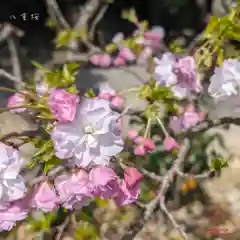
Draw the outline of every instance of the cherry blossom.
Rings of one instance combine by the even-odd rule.
[[[119,128],[118,119],[120,118],[120,114],[113,111],[110,107],[109,101],[97,98],[84,98],[78,107],[76,117],[72,123],[61,124],[61,122],[55,126],[52,133],[52,139],[56,152],[56,156],[62,159],[70,159],[79,167],[87,168],[91,165],[108,165],[111,157],[121,152],[123,148],[123,141]]]
[[[55,191],[54,187],[50,185],[47,181],[44,182],[39,185],[41,186],[37,186],[34,192],[32,202],[32,206],[42,210],[42,211],[47,212],[52,211],[58,207],[58,198]]]
[[[25,199],[18,200],[10,203],[8,207],[3,209],[0,209],[0,231],[9,231],[16,225],[17,221],[21,221],[27,218],[29,211],[29,203],[28,198],[23,198]]]
[[[21,166],[21,162],[19,152],[11,147],[2,143],[0,143],[0,156],[1,154],[0,163],[0,204],[3,205],[9,202],[17,200],[23,198],[25,195],[27,190],[24,183],[23,179],[19,174]]]
[[[92,191],[93,193],[93,186],[89,179],[88,173],[82,169],[77,172],[71,175],[62,175],[58,176],[55,180],[55,186],[57,190],[61,204],[66,208],[69,209],[74,209],[72,208],[78,209],[89,204],[92,196],[93,196]]]
[[[140,193],[140,183],[143,177],[142,175],[137,169],[133,168],[126,168],[124,172],[124,178],[120,183],[120,190],[115,198],[114,198],[117,205],[118,206],[120,207],[121,206],[130,204],[136,202],[139,197]]]
[[[112,198],[112,197],[116,196],[119,190],[119,179],[117,175],[114,171],[114,170],[108,167],[102,166],[97,166],[99,167],[92,168],[90,172],[89,177],[90,180],[93,184],[94,190],[94,194],[102,199]]]
[[[170,151],[175,148],[179,148],[179,145],[175,139],[169,136],[167,136],[164,138],[163,145],[165,151]]]
[[[155,78],[158,84],[165,87],[170,87],[176,98],[182,99],[188,97],[193,92],[198,92],[202,89],[196,73],[196,69],[193,57],[187,57],[177,60],[171,52],[163,54],[161,59],[154,59],[156,65],[155,70]]]
[[[59,122],[72,122],[75,117],[77,105],[79,104],[80,100],[78,96],[77,95],[68,93],[66,90],[62,89],[52,89],[50,95],[48,99],[48,103],[50,107],[50,109],[53,114]]]
[[[215,71],[213,76],[211,77],[209,86],[208,91],[211,96],[217,100],[221,99],[225,99],[225,98],[230,96],[239,94],[240,80],[240,61],[237,59],[228,59],[223,62],[223,63],[221,67],[219,67],[215,68]]]
[[[26,104],[27,103],[27,99],[26,95],[25,95],[21,93],[15,93],[15,94],[9,97],[8,101],[8,105],[7,105],[9,108],[14,107],[22,106]],[[24,112],[28,109],[25,108],[15,108],[17,109],[12,109],[9,111],[19,113]]]

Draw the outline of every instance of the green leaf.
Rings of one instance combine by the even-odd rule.
[[[221,66],[224,60],[224,56],[223,49],[220,49],[218,50],[217,63],[220,67]]]
[[[107,45],[106,44],[105,51],[110,54],[111,53],[112,53],[117,50],[117,46],[113,43],[111,43]]]
[[[95,200],[97,205],[101,208],[107,208],[108,204],[108,201],[107,200],[103,200],[99,198],[96,198]]]
[[[220,20],[218,17],[214,16],[212,16],[209,21],[205,31],[204,33],[204,37],[208,38],[211,37],[211,36],[218,25]]]
[[[62,162],[61,160],[56,157],[51,157],[51,159],[44,164],[44,172],[45,174],[51,169],[55,167],[60,165]]]
[[[137,23],[138,21],[138,20],[135,9],[132,8],[128,10],[123,10],[121,16],[122,18],[127,20],[133,23]]]
[[[74,85],[70,87],[66,90],[70,93],[75,94],[79,94],[79,92],[76,86],[77,85]]]
[[[33,159],[34,158],[35,158],[44,153],[50,148],[53,148],[53,144],[51,140],[47,140],[49,141],[45,141],[45,142],[34,155]]]
[[[57,22],[54,20],[49,18],[48,20],[47,18],[46,25],[46,26],[52,29],[56,27],[57,26]]]
[[[85,92],[84,96],[88,98],[92,98],[96,97],[96,94],[95,94],[93,89],[91,88],[89,89]]]
[[[148,84],[147,84],[143,85],[143,86],[140,90],[139,95],[140,99],[144,99],[149,98],[152,94],[152,89],[150,85]]]
[[[60,31],[55,39],[57,49],[58,48],[63,46],[67,46],[71,40],[75,39],[76,37],[73,32],[72,30],[62,30],[64,31]]]
[[[222,158],[221,157],[217,157],[211,161],[211,168],[212,170],[220,172],[222,169],[228,167],[228,162]]]
[[[148,118],[154,119],[159,116],[159,108],[158,106],[154,104],[149,104],[151,105],[148,105],[144,113],[144,114],[146,117],[146,118],[150,119]]]
[[[49,69],[48,69],[44,66],[38,62],[33,60],[33,61],[30,62],[37,68],[46,72],[49,72]]]

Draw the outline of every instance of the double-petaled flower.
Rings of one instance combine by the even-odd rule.
[[[75,118],[71,123],[60,123],[55,126],[52,132],[52,139],[56,152],[56,156],[62,159],[68,159],[79,167],[85,168],[96,165],[108,165],[111,157],[121,152],[124,144],[119,127],[119,122],[120,114],[114,111],[110,108],[109,101],[97,98],[84,98],[78,106]]]

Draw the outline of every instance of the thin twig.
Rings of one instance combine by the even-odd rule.
[[[5,77],[11,81],[13,81],[15,83],[20,84],[24,86],[26,84],[20,80],[22,79],[17,79],[19,78],[15,76],[2,69],[0,69],[0,76],[4,76]]]
[[[188,239],[188,237],[186,233],[181,228],[174,218],[172,214],[170,213],[166,207],[165,200],[165,196],[164,196],[161,198],[160,205],[161,210],[165,213],[168,218],[172,223],[172,224],[176,230],[178,230],[182,237],[186,240]]]
[[[24,32],[16,27],[8,23],[4,23],[3,26],[1,23],[2,28],[0,34],[0,43],[4,42],[5,41],[13,34],[14,34],[18,37],[22,37],[24,34]]]
[[[12,65],[13,71],[13,75],[16,77],[17,81],[14,81],[14,86],[17,90],[21,90],[23,85],[22,82],[22,74],[20,65],[20,61],[18,55],[18,49],[16,45],[17,45],[17,39],[15,39],[15,36],[10,36],[7,40],[8,45],[11,56]]]
[[[101,3],[101,1],[99,0],[88,0],[84,6],[82,8],[79,15],[79,18],[74,27],[75,31],[76,29],[80,29],[86,27],[88,22],[93,16],[99,7]]]
[[[107,10],[109,6],[109,4],[105,3],[107,4],[105,4],[102,6],[94,20],[93,19],[92,25],[89,31],[89,38],[92,39],[93,39],[96,27],[99,22],[103,17]]]
[[[66,169],[65,167],[61,165],[62,166],[57,166],[57,167],[49,171],[48,175],[46,177],[45,175],[41,176],[38,177],[32,180],[29,184],[32,186],[39,183],[45,179],[48,178],[53,178],[58,175],[58,174],[62,172]]]
[[[70,222],[71,218],[70,220],[70,216],[67,216],[63,222],[62,224],[57,227],[58,231],[57,236],[56,234],[55,240],[61,240],[63,237],[64,232]]]
[[[163,176],[160,176],[156,174],[153,172],[149,171],[144,168],[137,166],[132,163],[128,163],[130,162],[126,163],[122,160],[124,159],[120,159],[120,165],[124,168],[129,167],[133,167],[138,169],[142,174],[151,179],[156,181],[161,182],[163,180]]]
[[[146,205],[146,209],[143,213],[143,218],[139,218],[139,220],[135,222],[135,223],[122,238],[121,240],[127,240],[134,239],[134,238],[142,228],[146,222],[150,219],[153,213],[158,206],[159,204],[160,209],[165,213],[174,226],[179,232],[184,239],[187,240],[188,238],[186,234],[180,227],[176,222],[171,214],[167,211],[167,214],[166,212],[165,199],[165,195],[170,186],[171,182],[172,182],[175,175],[176,175],[176,171],[181,165],[184,161],[190,146],[189,139],[185,139],[183,145],[180,149],[178,156],[173,165],[164,177],[162,182],[158,193],[156,197]]]
[[[199,174],[193,174],[185,173],[181,171],[179,170],[181,169],[176,169],[176,174],[181,177],[188,178],[193,177],[191,178],[198,179],[202,179],[207,178],[215,171],[210,170],[206,172]]]
[[[51,18],[54,18],[52,19],[56,20],[58,19],[60,23],[63,28],[70,29],[71,27],[68,22],[67,22],[60,9],[56,1],[57,0],[46,0],[47,8],[48,8],[48,12]]]

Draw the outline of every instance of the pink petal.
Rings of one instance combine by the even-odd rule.
[[[142,173],[141,173],[135,168],[129,167],[125,169],[124,170],[124,180],[129,187],[133,187],[135,184],[140,182],[143,178],[144,177]]]
[[[146,155],[146,151],[144,147],[145,146],[139,145],[141,146],[137,146],[134,150],[134,154],[138,156],[145,156]]]

